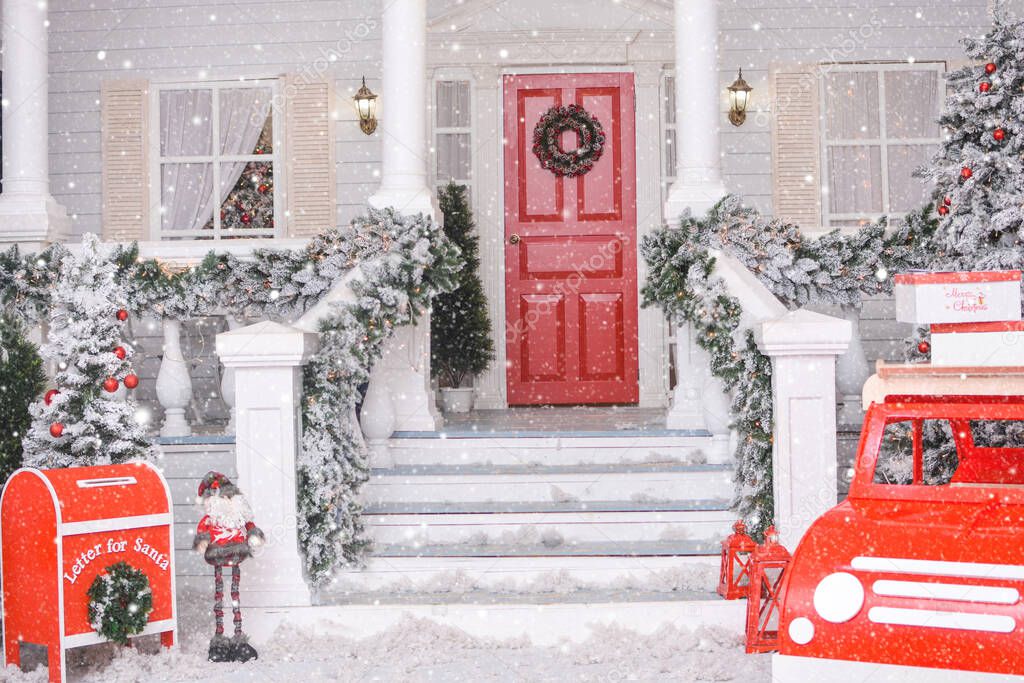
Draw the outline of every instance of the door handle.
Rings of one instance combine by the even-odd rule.
[[[509,237],[509,243],[513,245],[515,245],[519,243],[521,239],[519,235],[514,233]]]

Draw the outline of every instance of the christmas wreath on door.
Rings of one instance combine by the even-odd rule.
[[[542,167],[560,176],[573,177],[584,175],[592,169],[604,152],[606,137],[600,122],[580,105],[571,104],[566,106],[553,106],[543,114],[534,129],[532,150],[541,163]],[[576,149],[567,152],[561,145],[562,132],[573,130],[577,135],[578,143]]]

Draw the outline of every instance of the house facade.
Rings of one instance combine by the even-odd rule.
[[[621,403],[664,407],[669,399],[671,331],[656,310],[639,309],[637,290],[644,276],[635,246],[651,228],[728,190],[760,210],[791,218],[809,230],[849,226],[923,205],[930,192],[910,174],[934,149],[941,135],[933,120],[942,105],[943,73],[963,60],[958,41],[985,29],[989,7],[980,0],[948,3],[941,10],[921,4],[764,2],[685,3],[677,24],[672,3],[663,0],[560,3],[557,12],[539,2],[314,3],[146,5],[51,3],[42,11],[33,2],[10,0],[4,10],[37,25],[38,37],[11,35],[4,66],[8,198],[0,207],[10,227],[27,211],[42,216],[31,228],[6,230],[5,240],[72,239],[85,232],[170,246],[230,239],[296,240],[357,214],[369,201],[401,203],[405,209],[435,211],[434,189],[451,179],[469,186],[482,239],[482,267],[498,354],[492,368],[477,380],[477,405],[486,409],[533,403]],[[598,171],[573,182],[531,175],[538,165],[529,149],[535,120],[552,102],[575,98],[608,123],[611,151]],[[272,176],[270,210],[243,223],[220,218],[255,165]],[[601,260],[600,247],[616,250],[615,263],[586,275],[604,281],[592,292],[569,292],[571,268],[555,254]],[[363,78],[378,98],[378,129],[370,137],[361,132],[352,98]],[[728,87],[740,71],[753,88],[747,120],[739,127],[728,124]],[[47,103],[14,101],[22,82],[46,81]],[[626,244],[600,237],[618,231]],[[517,122],[517,96],[526,119]],[[507,242],[522,233],[521,248]],[[516,334],[529,323],[533,335]]]

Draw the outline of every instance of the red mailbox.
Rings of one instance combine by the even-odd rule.
[[[115,562],[124,561],[148,575],[154,605],[143,635],[160,633],[163,645],[173,646],[176,623],[171,496],[166,482],[158,470],[146,462],[52,470],[20,469],[10,477],[0,499],[0,559],[4,613],[5,656],[7,664],[20,664],[22,643],[47,646],[50,681],[65,681],[65,650],[104,641],[89,624],[87,592],[95,577]]]

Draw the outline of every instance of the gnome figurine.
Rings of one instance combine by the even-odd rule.
[[[192,549],[203,554],[207,563],[213,566],[215,579],[215,595],[214,610],[216,629],[209,648],[209,660],[215,662],[237,661],[242,662],[257,658],[259,654],[249,643],[242,630],[242,621],[239,598],[240,563],[252,555],[254,550],[262,546],[265,538],[263,533],[253,522],[253,511],[239,488],[220,472],[210,471],[203,478],[197,491],[205,513],[198,524]],[[229,640],[224,634],[223,615],[223,567],[232,567],[231,594],[235,635]]]

